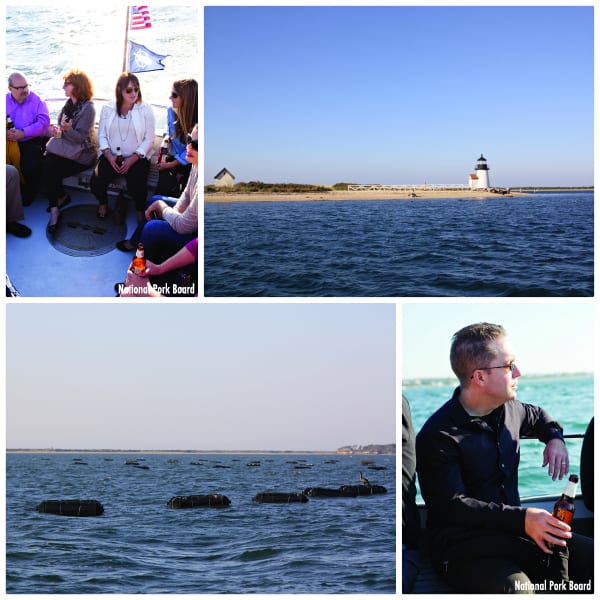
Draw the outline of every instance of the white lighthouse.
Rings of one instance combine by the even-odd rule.
[[[478,160],[475,169],[475,174],[471,174],[469,177],[469,189],[489,189],[489,168],[487,164],[487,159],[481,154]]]

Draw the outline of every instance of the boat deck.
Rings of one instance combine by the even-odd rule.
[[[50,216],[46,210],[48,203],[44,194],[38,194],[31,205],[24,207],[25,219],[20,222],[32,229],[32,236],[25,238],[19,238],[13,235],[6,234],[6,271],[14,286],[23,297],[102,297],[115,296],[114,287],[115,283],[124,281],[133,253],[124,253],[115,248],[104,254],[97,256],[74,256],[68,255],[55,248],[48,239],[46,229]],[[87,204],[95,207],[99,204],[91,192],[75,187],[67,186],[66,190],[71,197],[72,201],[68,208]],[[127,236],[131,235],[136,227],[136,214],[132,200],[128,200],[127,222]],[[116,195],[109,195],[109,208],[114,208]]]
[[[47,238],[46,227],[51,216],[46,210],[48,202],[44,192],[40,191],[30,206],[24,207],[25,218],[20,222],[33,230],[29,238],[19,238],[8,233],[6,237],[6,272],[15,288],[23,297],[115,297],[114,284],[124,281],[134,253],[125,253],[113,247],[109,252],[95,256],[75,256],[66,254],[55,248]],[[66,178],[63,183],[72,201],[65,210],[81,205],[98,206],[98,202],[90,190],[89,183],[93,169],[89,168],[79,174]],[[147,181],[148,197],[152,196],[158,182],[158,172],[156,164],[158,150],[163,136],[157,133],[155,140],[155,152],[151,160],[151,167]],[[106,221],[111,220],[118,194],[126,191],[125,178],[119,177],[109,187],[109,216]],[[122,239],[130,237],[137,225],[133,201],[130,197],[127,202],[126,232]],[[98,225],[102,226],[102,221],[98,221]]]

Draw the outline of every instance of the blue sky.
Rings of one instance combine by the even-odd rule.
[[[345,444],[393,443],[395,439],[395,306],[391,304],[173,304],[123,303],[99,304],[9,304],[7,308],[7,448],[26,447],[239,450],[334,450]]]
[[[437,183],[465,183],[481,153],[488,159],[491,186],[593,185],[593,7],[546,6],[462,7],[423,6],[371,7],[239,7],[205,7],[205,182],[210,184],[220,168],[227,167],[239,181],[294,182],[332,185],[337,182],[396,184]]]
[[[594,372],[594,308],[592,302],[515,302],[494,300],[490,302],[467,302],[407,303],[402,308],[402,379],[437,377],[455,377],[450,367],[449,354],[452,335],[466,325],[484,321],[503,325],[516,355],[517,363],[523,375],[586,372]]]

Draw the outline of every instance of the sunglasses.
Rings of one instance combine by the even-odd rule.
[[[66,87],[68,85],[72,85],[72,82],[68,80],[65,80],[63,84],[63,87]]]
[[[29,86],[29,84],[26,84],[22,86],[9,86],[13,89],[18,90],[23,90],[28,88]]]
[[[178,92],[172,91],[170,97],[171,98],[178,98],[179,96]]]
[[[133,92],[137,93],[139,92],[139,88],[137,87],[129,87],[124,89],[125,93],[129,94]]]
[[[197,151],[198,151],[198,140],[193,140],[191,134],[188,134],[187,137],[187,144],[192,146],[193,149]]]
[[[483,367],[475,369],[475,371],[478,370],[484,370],[506,368],[507,370],[508,368],[511,373],[515,370],[516,366],[516,365],[515,361],[511,361],[508,365],[495,366],[491,367]],[[474,375],[473,376],[472,374],[471,379],[473,379]]]

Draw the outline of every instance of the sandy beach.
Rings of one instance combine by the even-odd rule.
[[[205,202],[222,203],[245,202],[267,202],[349,200],[380,200],[387,199],[416,201],[420,200],[461,198],[484,199],[503,196],[497,193],[481,191],[459,190],[417,190],[416,197],[410,197],[407,191],[345,191],[333,190],[328,192],[294,193],[244,193],[218,192],[204,193]],[[511,191],[510,196],[528,196],[528,193]]]

